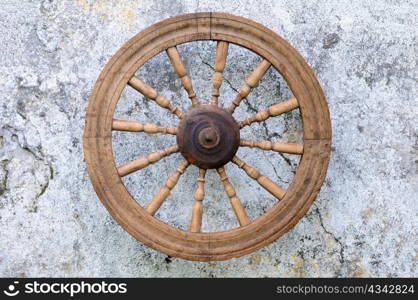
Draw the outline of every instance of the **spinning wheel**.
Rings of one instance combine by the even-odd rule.
[[[267,245],[291,229],[306,212],[316,197],[324,180],[330,155],[331,126],[327,104],[320,86],[312,71],[297,51],[275,33],[261,25],[243,18],[221,13],[196,13],[171,18],[147,28],[125,44],[113,57],[102,72],[97,81],[89,103],[84,134],[84,151],[88,172],[97,195],[113,217],[128,232],[143,243],[168,255],[196,261],[221,260],[244,255]],[[201,40],[212,40],[217,43],[211,103],[204,105],[198,100],[176,45]],[[191,101],[191,109],[185,113],[181,111],[140,78],[134,75],[137,70],[153,57],[163,51],[167,53],[172,65]],[[205,192],[205,175],[208,169],[216,169],[241,227],[227,231],[209,233],[201,231]],[[122,177],[145,168],[176,152],[180,152],[185,158],[146,207],[142,207],[133,199],[122,182]],[[182,175],[191,164],[199,168],[189,230],[185,231],[165,224],[154,216]],[[250,147],[302,156],[293,180],[288,189],[284,189],[236,156],[237,148]],[[177,144],[120,166],[116,166],[112,152],[112,131],[124,131],[176,135]],[[258,83],[270,67],[276,68],[289,85],[294,97],[277,103],[244,120],[236,121],[233,116],[234,111]],[[122,92],[127,84],[150,100],[178,117],[179,123],[177,128],[164,127],[159,125],[114,119],[113,115]],[[255,122],[261,122],[288,112],[299,108],[303,123],[303,144],[257,141],[240,139],[240,129]],[[248,49],[262,57],[262,61],[247,78],[233,102],[226,108],[218,107],[218,98],[229,47],[231,43]],[[235,189],[230,182],[223,166],[229,162],[234,164],[277,199],[277,204],[254,221],[249,219]]]

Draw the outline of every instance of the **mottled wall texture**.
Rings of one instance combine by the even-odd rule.
[[[237,0],[181,0],[1,0],[0,5],[0,263],[0,276],[56,276],[221,277],[273,277],[418,276],[418,129],[417,68],[418,4],[416,0],[267,1]],[[88,99],[98,75],[110,58],[128,39],[155,22],[180,14],[201,11],[220,11],[250,18],[268,27],[289,41],[304,57],[317,75],[329,104],[333,129],[332,155],[325,183],[317,199],[305,217],[287,234],[266,248],[240,258],[220,262],[198,263],[168,257],[141,244],[119,227],[99,201],[89,180],[83,160],[82,137]],[[201,102],[209,102],[214,56],[214,42],[200,42],[179,46]],[[203,229],[207,231],[235,228],[237,223],[216,172],[208,172]],[[146,204],[181,160],[181,155],[177,154],[123,179],[128,189],[141,205]],[[189,102],[164,53],[155,57],[137,73],[179,107],[188,108]],[[197,169],[191,166],[156,217],[171,225],[186,229],[189,220]],[[240,149],[238,154],[286,188],[289,184],[300,160],[293,155],[271,153],[255,149]],[[176,126],[175,118],[127,86],[115,113],[119,118]],[[273,68],[235,113],[239,120],[290,96],[292,92]],[[246,129],[241,133],[244,138],[297,142],[303,139],[300,115],[298,110]],[[173,143],[174,138],[161,135],[148,136],[138,133],[118,133],[113,136],[113,148],[118,165]],[[225,105],[231,101],[247,75],[261,59],[247,50],[231,46],[219,103]],[[250,217],[255,218],[273,206],[276,200],[234,166],[228,165],[227,170]]]

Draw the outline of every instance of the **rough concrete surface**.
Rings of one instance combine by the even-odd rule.
[[[310,1],[190,0],[184,1],[152,0],[78,0],[58,1],[2,0],[0,4],[0,91],[0,276],[36,276],[241,277],[418,276],[418,152],[418,102],[417,95],[418,1],[374,0]],[[328,100],[333,128],[332,156],[326,181],[316,201],[308,213],[295,228],[270,246],[243,257],[221,262],[198,263],[168,257],[141,244],[119,227],[100,203],[90,183],[83,160],[82,135],[88,98],[99,73],[110,58],[129,38],[154,23],[171,16],[197,11],[220,11],[250,18],[270,28],[289,41],[304,57],[316,73]],[[215,43],[200,42],[179,46],[196,90],[203,102],[209,102]],[[147,169],[124,178],[125,185],[141,205],[146,204],[182,159],[177,153]],[[164,53],[154,58],[139,71],[140,76],[184,110],[190,104]],[[209,171],[205,204],[204,231],[225,230],[238,226],[216,173]],[[156,217],[171,225],[186,228],[189,221],[197,169],[191,166]],[[115,133],[113,143],[116,162],[120,164],[172,144],[174,137],[128,133]],[[145,122],[153,121],[163,125],[176,125],[175,118],[127,86],[117,109],[117,117]],[[288,186],[297,167],[299,157],[269,153],[254,149],[240,149],[239,154],[283,186]],[[240,119],[291,95],[290,90],[277,72],[272,69],[234,115]],[[302,125],[298,110],[243,131],[242,137],[296,142],[302,140]],[[236,46],[231,48],[222,89],[221,105],[230,102],[246,76],[261,58]],[[255,218],[271,207],[276,201],[234,166],[228,165],[227,170],[250,217]]]

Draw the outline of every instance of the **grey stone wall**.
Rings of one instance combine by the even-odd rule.
[[[2,0],[0,4],[0,91],[0,276],[90,276],[189,277],[418,276],[417,260],[418,206],[418,130],[417,67],[418,5],[416,1],[377,0],[309,1],[192,0],[182,1],[78,0],[58,1]],[[141,30],[162,19],[179,14],[200,11],[223,11],[250,18],[270,28],[289,41],[304,57],[315,71],[328,100],[333,126],[332,156],[326,181],[318,198],[308,213],[295,228],[270,246],[244,257],[222,262],[198,263],[167,257],[137,242],[113,221],[94,193],[84,166],[81,140],[88,99],[95,81],[105,64],[123,43]],[[214,49],[214,43],[202,42],[179,47],[189,69],[196,90],[202,101],[209,101]],[[185,228],[189,220],[197,168],[190,168],[156,217],[172,225]],[[224,230],[238,226],[216,174],[209,172],[205,208],[204,230]],[[147,203],[181,159],[180,155],[173,156],[124,180],[129,190],[141,205]],[[164,55],[158,55],[138,73],[177,105],[187,109],[188,101]],[[280,155],[245,148],[238,153],[283,186],[288,186],[297,167],[298,158],[291,155]],[[271,70],[235,115],[240,119],[291,95],[287,86],[276,71]],[[117,110],[117,117],[141,121],[153,121],[165,125],[175,125],[175,118],[127,87]],[[242,135],[247,138],[297,142],[302,140],[300,113],[296,111],[244,131]],[[172,137],[119,133],[114,135],[113,147],[118,164],[174,143]],[[229,103],[246,76],[259,60],[254,54],[232,46],[225,74],[226,80],[222,87],[221,104]],[[255,218],[271,207],[275,200],[235,168],[228,165],[227,170],[250,216]]]

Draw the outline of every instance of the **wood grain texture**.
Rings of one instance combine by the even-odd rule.
[[[179,149],[177,145],[170,147],[162,151],[152,153],[145,157],[142,157],[121,166],[117,169],[119,176],[123,177],[157,162],[163,158],[179,151]]]
[[[239,123],[240,128],[250,125],[255,122],[261,122],[266,120],[271,117],[275,117],[295,109],[299,107],[298,100],[294,97],[276,104],[271,106],[266,110],[259,111],[259,112],[252,116],[247,118]]]
[[[178,118],[182,119],[184,115],[184,113],[182,112],[176,107],[170,104],[168,100],[165,97],[158,94],[157,91],[148,85],[140,79],[134,76],[129,80],[128,84],[135,89],[145,96],[145,97],[154,101],[161,107],[166,109],[177,116]]]
[[[265,189],[271,194],[279,200],[283,198],[286,192],[285,190],[276,184],[271,180],[265,176],[261,174],[258,170],[252,167],[245,163],[236,156],[232,159],[233,164],[234,163],[240,168],[245,171],[248,176],[255,180]]]
[[[291,154],[303,154],[303,146],[302,144],[290,143],[274,142],[268,141],[255,141],[243,139],[241,139],[240,142],[240,146],[245,147],[258,148],[262,150],[272,151]]]
[[[223,260],[248,254],[272,242],[290,230],[304,216],[315,199],[325,178],[331,150],[331,124],[326,101],[321,88],[312,70],[296,50],[274,32],[259,24],[244,18],[222,13],[194,13],[171,18],[158,23],[141,32],[125,44],[110,60],[100,75],[89,100],[83,139],[84,155],[89,175],[94,188],[100,200],[112,216],[124,229],[141,242],[168,255],[196,261]],[[298,102],[303,124],[303,154],[293,180],[281,200],[264,214],[245,226],[222,232],[201,233],[185,231],[168,225],[155,218],[143,208],[132,197],[124,186],[114,161],[112,149],[112,127],[116,106],[125,87],[140,67],[153,57],[171,47],[184,43],[203,40],[225,41],[248,49],[265,59],[282,75]]]
[[[197,181],[197,186],[195,191],[194,196],[195,201],[192,210],[192,216],[190,224],[190,231],[193,232],[199,232],[201,231],[203,211],[203,203],[202,203],[205,197],[205,189],[204,191],[205,178],[206,170],[204,169],[199,169],[199,175]]]
[[[153,198],[146,208],[146,211],[152,215],[154,215],[158,210],[170,194],[171,190],[176,186],[180,178],[180,177],[185,171],[189,164],[187,161],[183,161],[177,169],[175,173],[168,178],[165,184],[158,192]]]
[[[177,134],[177,128],[168,127],[160,126],[155,124],[149,123],[141,123],[133,121],[121,120],[114,119],[112,125],[112,130],[120,131],[135,132],[142,132],[150,134],[154,134],[159,133],[175,135]]]
[[[215,72],[212,79],[213,83],[211,103],[213,105],[218,105],[218,99],[220,95],[220,94],[219,90],[222,84],[223,78],[223,73],[227,59],[229,43],[222,41],[218,41],[217,43],[215,60],[214,69]]]
[[[217,171],[224,186],[225,191],[230,201],[232,207],[239,223],[241,227],[242,226],[248,225],[250,222],[248,217],[242,204],[240,200],[237,196],[234,188],[230,182],[228,178],[224,169],[225,168],[218,168]]]
[[[180,79],[183,87],[186,91],[194,107],[199,105],[200,104],[197,98],[196,94],[193,89],[192,83],[190,78],[187,74],[186,68],[184,64],[176,47],[171,47],[166,50],[167,54],[169,57],[174,69],[176,73]]]
[[[269,68],[270,68],[271,64],[268,60],[264,59],[261,62],[254,70],[249,76],[246,80],[244,85],[240,88],[238,93],[236,97],[227,109],[231,114],[235,111],[236,107],[238,107],[242,100],[246,98],[254,87],[256,87],[261,79],[265,74]]]

